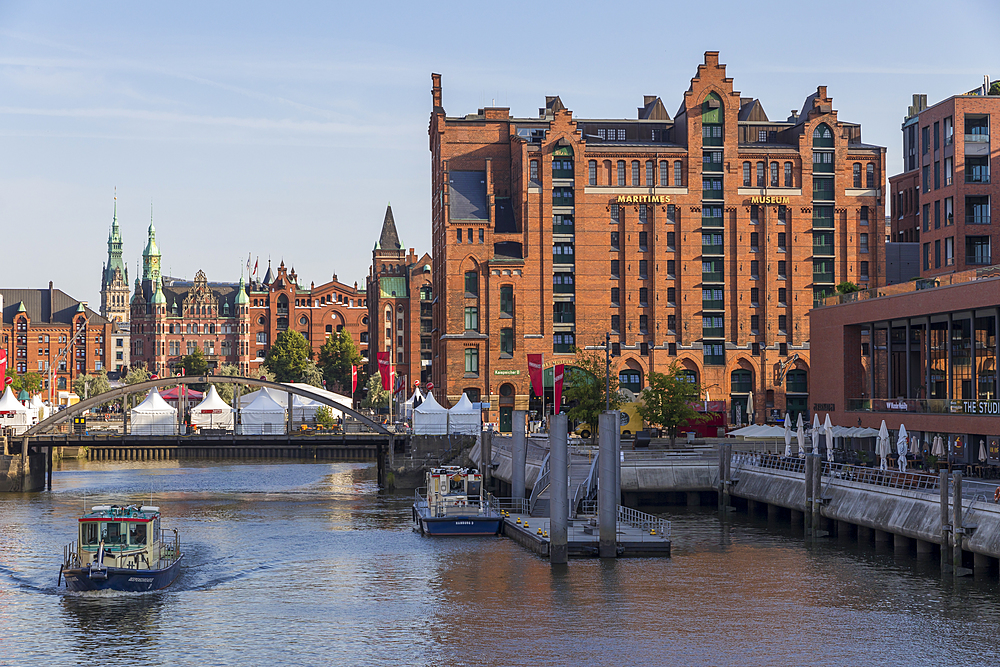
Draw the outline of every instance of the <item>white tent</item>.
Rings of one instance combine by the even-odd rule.
[[[36,394],[32,398],[28,408],[32,411],[32,418],[37,422],[49,416],[46,411],[40,394]]]
[[[449,432],[453,434],[472,435],[478,435],[482,429],[482,416],[481,411],[474,406],[465,393],[463,393],[458,403],[448,411],[449,425],[448,423]]]
[[[758,425],[752,425],[729,432],[727,436],[742,437],[745,439],[765,439],[782,440],[784,435],[784,429],[776,426]]]
[[[144,401],[132,409],[130,414],[131,424],[130,432],[134,435],[176,435],[178,431],[177,416],[177,410],[169,405],[154,387],[148,394]]]
[[[221,429],[232,430],[234,423],[234,410],[218,394],[215,385],[210,385],[209,390],[202,401],[196,406],[191,409],[191,423],[201,428]]]
[[[424,396],[416,386],[413,393],[409,399],[404,402],[403,411],[404,409],[404,418],[408,420],[412,418],[414,408],[419,406],[424,401]]]
[[[293,419],[298,422],[313,421],[317,410],[325,404],[315,399],[293,394]],[[351,398],[304,383],[283,383],[293,387],[300,388],[349,408],[353,407]],[[281,391],[267,387],[240,397],[240,404],[241,408],[248,406],[255,400],[259,394],[265,393],[287,410],[288,392]],[[336,418],[338,412],[336,408],[331,408]]]
[[[255,399],[240,411],[240,433],[246,435],[277,434],[285,434],[286,426],[286,409],[284,404],[277,402],[267,390],[258,391]]]
[[[449,411],[441,406],[434,398],[432,392],[429,392],[422,404],[413,410],[413,434],[418,435],[444,435],[448,433],[448,423]]]
[[[19,435],[30,428],[31,424],[31,417],[30,410],[20,403],[14,395],[12,389],[8,386],[6,390],[0,398],[0,426],[7,428],[13,428],[15,435]]]

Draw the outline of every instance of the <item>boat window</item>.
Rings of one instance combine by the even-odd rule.
[[[480,494],[481,482],[470,479],[467,485],[467,489],[466,493],[470,496],[479,496]]]
[[[131,523],[129,529],[129,543],[133,545],[146,545],[146,532],[147,528],[145,523]]]
[[[99,522],[87,522],[81,524],[81,543],[85,545],[99,545]]]
[[[449,493],[464,493],[463,477],[457,475],[450,478]]]
[[[107,544],[123,544],[125,536],[121,529],[123,528],[120,522],[109,522],[107,523],[102,523],[102,537],[106,545]]]

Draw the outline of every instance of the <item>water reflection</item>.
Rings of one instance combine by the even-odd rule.
[[[132,594],[108,592],[64,594],[59,601],[65,632],[72,634],[72,642],[79,662],[99,665],[107,663],[109,656],[128,657],[130,664],[162,664],[162,657],[156,649],[161,630],[160,619],[166,593]]]

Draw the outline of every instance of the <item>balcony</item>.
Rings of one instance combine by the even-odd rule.
[[[553,292],[556,294],[573,294],[575,291],[575,287],[573,283],[567,284],[560,283],[553,285]]]
[[[720,256],[724,254],[724,246],[720,244],[719,245],[709,244],[707,245],[702,245],[702,255],[718,255]]]
[[[710,311],[720,311],[724,310],[724,300],[720,299],[717,300],[713,299],[703,299],[703,310]]]
[[[724,226],[723,219],[722,217],[702,217],[702,227],[709,228],[720,228]]]
[[[966,265],[991,265],[991,255],[987,254],[975,254],[971,255],[966,255]]]
[[[724,283],[723,272],[719,271],[717,272],[703,272],[702,277],[702,283]]]
[[[724,197],[722,189],[703,189],[702,200],[722,200]]]
[[[991,224],[990,215],[986,214],[987,215],[966,215],[965,220],[966,224],[987,225]]]
[[[988,170],[977,169],[977,170],[965,172],[965,182],[971,184],[986,184],[990,183],[990,175]]]
[[[834,274],[831,272],[813,272],[813,283],[820,284],[834,284]]]
[[[813,256],[834,256],[834,246],[831,244],[827,244],[824,243],[820,244],[813,244]]]
[[[724,327],[703,327],[702,337],[708,339],[720,339],[724,338]]]

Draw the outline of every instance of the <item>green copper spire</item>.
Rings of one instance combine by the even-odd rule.
[[[236,305],[248,305],[249,301],[248,297],[245,291],[245,286],[244,279],[241,275],[239,286],[239,289],[237,294],[235,300]]]
[[[161,273],[161,256],[155,240],[155,228],[152,221],[152,203],[151,206],[151,222],[148,229],[148,237],[146,246],[143,253],[143,281],[149,280],[159,284]]]
[[[163,294],[159,278],[157,278],[156,283],[156,290],[152,300],[153,305],[165,305],[166,303],[165,295]]]
[[[113,220],[107,243],[108,249],[108,257],[103,278],[102,287],[107,287],[113,282],[116,270],[121,272],[122,279],[128,284],[128,280],[127,267],[124,262],[122,257],[123,253],[123,245],[120,227],[117,220],[117,198],[115,194],[114,203]]]

